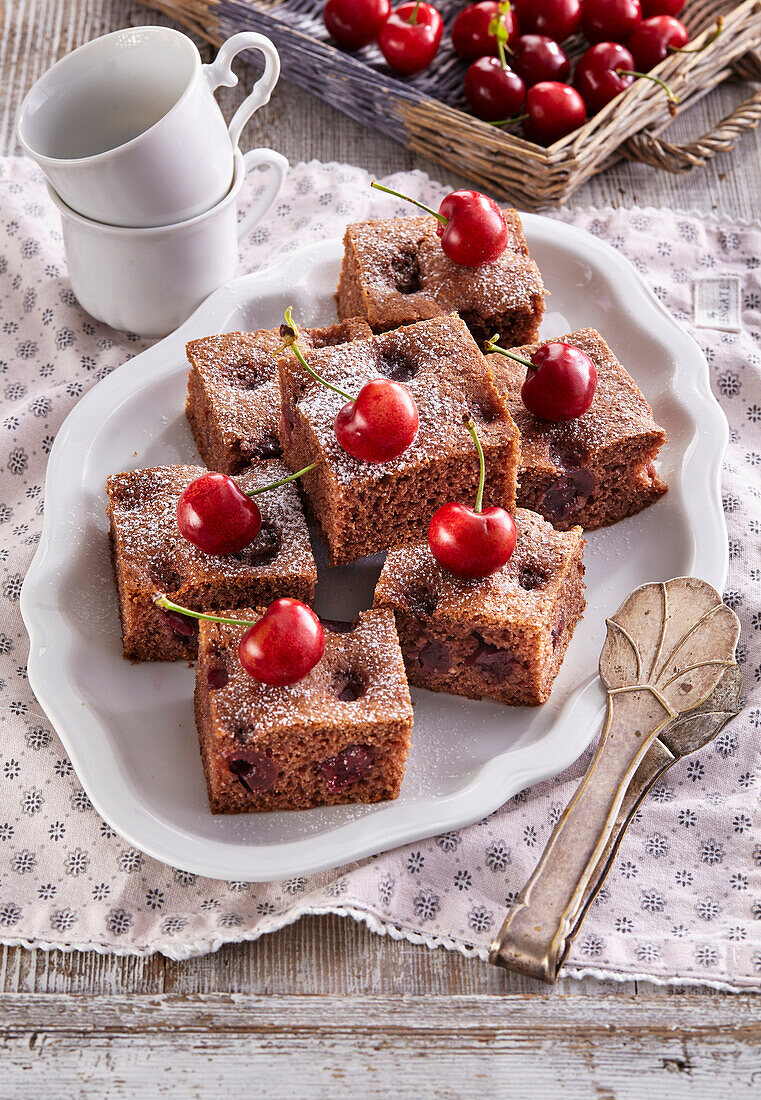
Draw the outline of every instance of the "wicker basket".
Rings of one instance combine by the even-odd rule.
[[[576,131],[546,149],[467,114],[461,92],[465,66],[452,50],[447,30],[465,0],[445,0],[439,3],[447,28],[439,53],[429,70],[408,79],[393,74],[374,45],[353,55],[334,47],[321,20],[322,0],[144,0],[147,6],[163,12],[216,44],[244,28],[258,30],[270,36],[280,52],[285,77],[341,110],[472,180],[485,190],[529,209],[566,200],[583,182],[623,156],[674,172],[683,172],[732,147],[738,135],[761,122],[761,90],[757,92],[701,139],[682,145],[670,144],[658,136],[672,120],[663,91],[651,81],[639,80]],[[761,0],[746,0],[738,5],[721,0],[688,0],[683,17],[695,44],[708,39],[719,15],[724,19],[724,31],[702,52],[671,55],[654,70],[680,96],[682,110],[730,76],[761,81],[761,60],[754,52],[761,44]],[[572,56],[578,56],[585,46],[581,40],[570,42]]]

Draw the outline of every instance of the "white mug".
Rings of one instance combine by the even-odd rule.
[[[288,168],[287,159],[269,150],[252,150],[244,155],[235,150],[233,183],[224,199],[209,211],[179,224],[150,228],[128,228],[105,225],[82,217],[65,204],[48,184],[48,193],[61,214],[65,249],[72,288],[82,307],[94,317],[115,328],[148,337],[164,336],[183,322],[212,291],[235,276],[239,240],[265,214],[277,196]],[[265,164],[268,169],[265,191],[239,224],[237,220],[237,197],[247,170]]]
[[[187,36],[171,28],[148,26],[117,31],[93,40],[64,57],[41,77],[23,100],[17,123],[18,138],[25,152],[39,164],[57,195],[68,207],[87,218],[115,226],[150,227],[185,221],[215,206],[228,193],[233,177],[233,156],[242,129],[254,112],[268,102],[280,72],[279,54],[268,38],[253,32],[235,34],[222,45],[213,64],[203,65],[197,48]],[[244,49],[257,49],[266,59],[263,75],[227,125],[212,92],[220,86],[234,86],[238,81],[230,66],[234,57]]]

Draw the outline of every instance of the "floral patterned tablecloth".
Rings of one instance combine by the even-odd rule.
[[[521,887],[586,765],[586,756],[556,779],[522,792],[479,823],[327,873],[270,884],[213,881],[161,864],[129,846],[96,814],[26,680],[27,639],[19,613],[20,586],[40,536],[46,456],[66,414],[88,388],[147,345],[136,335],[124,336],[93,321],[79,308],[68,282],[58,221],[34,166],[11,157],[0,163],[0,936],[5,943],[136,953],[163,952],[177,959],[271,931],[307,913],[337,912],[364,921],[377,932],[485,956],[492,937]],[[759,831],[761,674],[761,226],[719,224],[703,216],[639,209],[552,212],[609,242],[631,260],[676,318],[692,332],[708,358],[714,389],[729,419],[732,434],[724,473],[724,503],[729,531],[730,572],[726,597],[744,625],[738,657],[746,674],[743,714],[707,749],[673,768],[646,800],[572,951],[564,973],[749,988],[761,986],[761,835]],[[241,272],[262,267],[306,242],[341,235],[346,222],[403,211],[399,203],[369,190],[367,173],[348,165],[311,163],[294,167],[272,215],[250,235],[242,253]],[[420,173],[406,173],[386,182],[436,205],[443,189]],[[253,197],[254,180],[245,185],[243,205]]]

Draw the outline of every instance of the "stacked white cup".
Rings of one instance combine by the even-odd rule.
[[[242,154],[237,147],[241,131],[256,110],[267,103],[280,75],[279,55],[268,38],[253,32],[238,33],[223,43],[213,64],[205,65],[190,38],[171,28],[148,26],[117,31],[92,41],[64,57],[35,84],[22,103],[17,124],[18,137],[25,152],[40,165],[47,179],[49,195],[62,216],[65,247],[72,287],[82,306],[94,317],[118,329],[151,337],[164,335],[180,325],[208,294],[235,275],[239,239],[266,213],[279,192],[289,165],[283,156],[267,148]],[[235,55],[250,48],[261,52],[265,62],[263,74],[227,126],[213,93],[219,87],[238,83],[230,65]],[[255,166],[268,168],[264,192],[238,224],[237,200],[246,172]]]

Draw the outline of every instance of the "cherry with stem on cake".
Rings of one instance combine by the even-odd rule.
[[[593,44],[603,41],[626,42],[642,19],[642,10],[640,0],[583,0],[581,28],[586,38]]]
[[[166,596],[160,594],[153,597],[153,602],[164,611],[189,617],[193,619],[249,628],[242,636],[238,648],[238,655],[244,670],[259,682],[272,686],[283,687],[303,679],[321,660],[325,648],[325,637],[323,628],[316,614],[304,602],[288,597],[280,598],[271,603],[262,617],[257,622],[197,612],[170,601]]]
[[[683,24],[677,19],[667,15],[660,15],[642,21],[627,42],[627,46],[633,56],[637,69],[648,71],[674,53],[700,53],[713,43],[723,30],[723,18],[719,16],[713,31],[704,42],[698,46],[688,47],[689,33]]]
[[[517,536],[515,522],[509,512],[496,505],[482,510],[483,495],[485,482],[485,461],[482,447],[473,420],[468,417],[464,422],[477,450],[479,461],[479,483],[474,507],[458,503],[448,503],[440,507],[431,518],[428,529],[428,542],[432,555],[445,570],[461,577],[471,579],[483,579],[503,567],[515,551]]]
[[[500,208],[494,200],[478,192],[467,190],[460,190],[449,193],[441,202],[438,212],[421,202],[372,180],[371,186],[375,189],[412,203],[437,219],[437,234],[441,240],[442,250],[452,262],[469,267],[476,267],[495,262],[507,248],[508,232],[504,216]]]
[[[472,111],[481,119],[492,122],[517,112],[525,101],[526,87],[522,79],[507,63],[505,51],[508,33],[501,19],[496,18],[493,25],[498,47],[498,57],[482,57],[472,63],[467,70],[464,83],[465,94]]]
[[[378,44],[388,64],[397,71],[408,76],[427,68],[437,53],[443,32],[443,20],[437,9],[421,0],[410,0],[391,13],[381,27],[378,36]]]
[[[516,10],[522,33],[546,36],[560,43],[577,31],[582,17],[582,0],[516,0]]]
[[[298,345],[299,331],[292,317],[292,308],[288,307],[285,313],[285,324],[280,330],[285,339],[284,347],[290,347],[301,365],[311,377],[346,399],[346,404],[339,410],[334,423],[335,435],[341,447],[354,458],[369,463],[383,463],[395,459],[409,447],[416,437],[419,425],[418,410],[411,392],[403,385],[386,378],[373,379],[364,384],[355,398],[319,375],[308,363]]]
[[[648,79],[659,85],[666,91],[671,108],[675,107],[680,101],[664,81],[648,73],[634,70],[634,58],[625,46],[612,42],[603,42],[590,47],[578,61],[574,76],[574,83],[591,114],[598,112],[615,97],[632,85],[635,78]]]
[[[526,408],[539,418],[549,421],[565,421],[581,417],[591,406],[597,385],[597,371],[594,363],[581,349],[562,341],[552,341],[539,346],[528,358],[498,346],[499,335],[495,334],[485,345],[486,354],[498,353],[527,367],[528,372],[521,390],[521,397]]]
[[[498,56],[499,50],[495,27],[497,20],[504,28],[507,39],[511,41],[520,29],[510,2],[499,3],[494,0],[483,0],[483,2],[469,4],[458,14],[453,23],[451,33],[452,43],[456,52],[462,59],[471,62],[483,57]]]
[[[557,41],[545,35],[535,34],[522,34],[510,43],[512,66],[528,87],[544,81],[565,82],[570,72],[570,60]]]
[[[291,482],[314,468],[318,463],[314,463],[274,483],[250,490],[241,490],[233,479],[219,472],[209,472],[189,483],[179,497],[176,512],[178,528],[184,538],[206,554],[217,556],[231,555],[240,552],[255,539],[261,528],[261,512],[253,497]]]
[[[351,50],[360,49],[376,39],[381,27],[388,17],[391,10],[390,0],[327,0],[323,10],[323,21],[331,37],[342,46]]]

